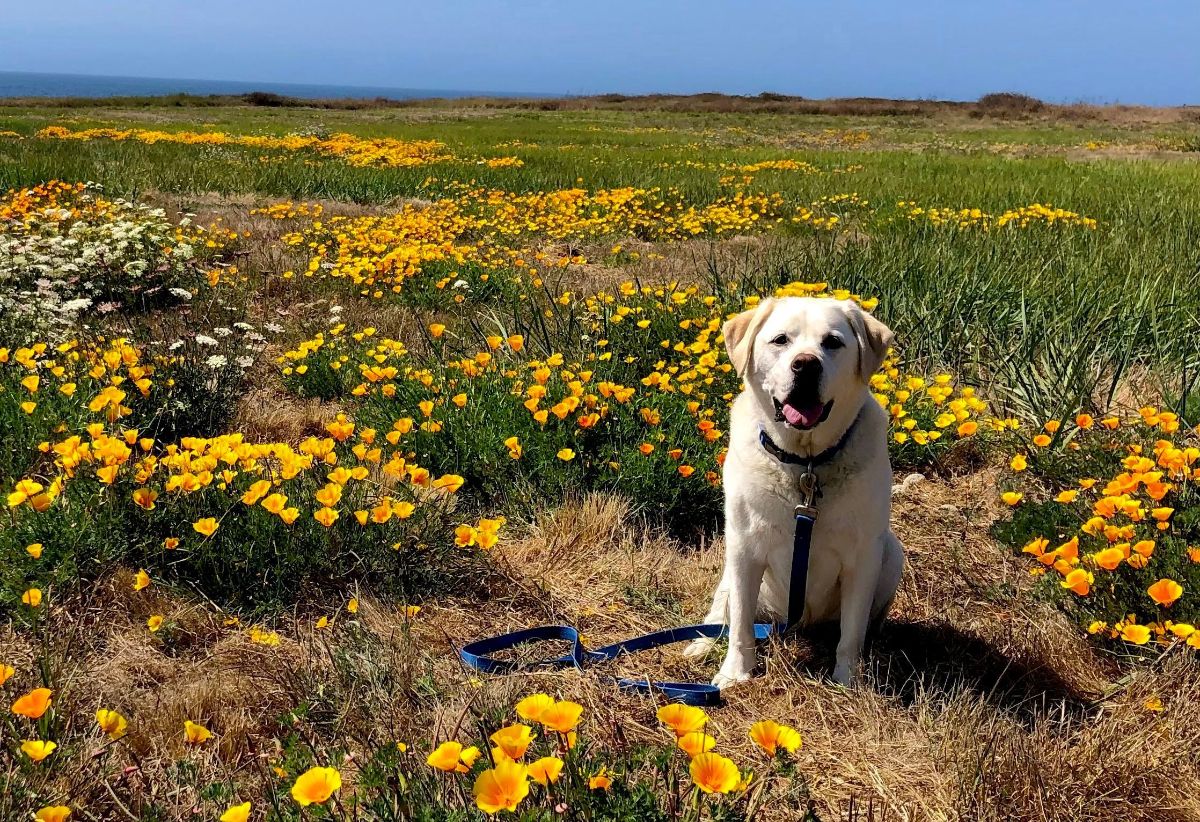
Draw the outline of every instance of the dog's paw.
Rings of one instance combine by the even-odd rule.
[[[853,667],[848,665],[837,664],[832,673],[832,679],[835,683],[847,688],[851,687],[854,677]]]
[[[925,481],[925,476],[919,473],[911,473],[904,478],[900,484],[893,484],[891,491],[892,497],[903,497],[908,495],[911,490],[921,483]]]
[[[700,638],[694,640],[685,647],[682,653],[684,657],[691,658],[698,658],[703,657],[712,651],[716,644],[715,640],[708,638]]]
[[[753,673],[740,671],[732,672],[727,672],[723,670],[714,675],[711,683],[722,691],[748,681],[753,678]]]

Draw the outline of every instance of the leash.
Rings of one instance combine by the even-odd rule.
[[[728,626],[723,624],[698,624],[672,628],[635,637],[595,649],[586,648],[576,627],[565,625],[546,625],[477,640],[463,645],[458,655],[465,665],[485,673],[507,674],[526,669],[553,669],[573,667],[579,670],[629,654],[700,638],[721,639],[728,635]],[[756,641],[783,634],[798,624],[803,616],[813,527],[817,516],[816,500],[819,495],[819,481],[814,469],[830,460],[841,450],[857,423],[857,418],[837,444],[813,457],[802,457],[780,449],[761,427],[758,440],[764,449],[782,463],[805,467],[798,480],[800,503],[794,509],[795,524],[786,623],[756,623],[753,627]],[[696,706],[710,706],[720,703],[720,689],[712,684],[609,677],[622,691],[646,694],[661,693],[670,700]],[[493,655],[525,644],[563,640],[572,644],[570,653],[525,664],[495,659]]]
[[[460,658],[468,666],[484,672],[505,674],[532,668],[561,668],[574,667],[581,670],[590,665],[609,661],[624,655],[700,638],[720,639],[727,635],[728,627],[722,624],[700,624],[678,627],[643,635],[592,650],[584,647],[578,629],[565,625],[549,625],[527,629],[468,643],[460,649]],[[662,693],[670,700],[697,706],[707,706],[719,704],[720,689],[708,683],[671,682],[609,677],[623,691],[643,694]],[[491,655],[527,643],[556,640],[567,641],[572,645],[571,651],[561,656],[526,664],[494,659]],[[766,623],[754,624],[754,635],[757,640],[763,640],[780,631],[782,626]]]

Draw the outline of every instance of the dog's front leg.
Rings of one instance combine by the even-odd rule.
[[[838,683],[847,686],[851,683],[861,657],[866,632],[869,625],[883,557],[883,544],[878,540],[851,565],[843,567],[841,576],[840,633],[833,678]]]
[[[761,586],[766,564],[750,538],[744,538],[736,545],[727,545],[727,566],[722,585],[727,585],[729,634],[727,654],[719,671],[711,682],[722,689],[752,678],[756,662],[754,623],[757,611],[759,590]]]
[[[723,570],[721,579],[714,594],[712,604],[708,613],[704,619],[702,624],[717,625],[723,625],[728,624],[728,592],[729,588],[726,578],[726,574]],[[715,639],[704,637],[692,641],[685,649],[683,653],[685,657],[693,658],[705,656],[717,644]]]

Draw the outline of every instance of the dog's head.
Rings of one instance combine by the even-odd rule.
[[[879,368],[893,338],[891,330],[853,302],[813,298],[764,299],[757,307],[739,314],[724,324],[723,334],[731,362],[749,389],[772,404],[776,420],[802,432],[813,429],[828,419],[838,403],[852,403],[872,374]]]

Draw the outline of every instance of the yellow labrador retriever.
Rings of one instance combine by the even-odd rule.
[[[815,458],[819,492],[801,626],[838,619],[841,627],[833,679],[845,686],[856,672],[868,627],[887,615],[904,567],[902,546],[890,529],[890,466],[887,445],[888,417],[869,392],[868,379],[880,366],[894,334],[853,302],[811,298],[767,299],[725,323],[723,331],[728,354],[745,387],[732,406],[729,453],[724,467],[726,539],[724,571],[705,622],[729,624],[729,650],[713,683],[722,688],[751,678],[756,664],[753,624],[761,611],[778,620],[787,616],[796,506],[802,501],[798,481],[808,458]],[[688,655],[702,655],[710,649],[713,641],[701,639],[687,648]]]

